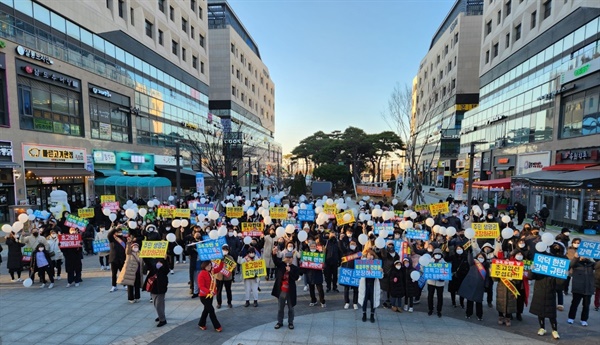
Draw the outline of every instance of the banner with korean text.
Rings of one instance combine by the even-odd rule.
[[[437,263],[433,262],[428,265],[423,267],[423,275],[425,279],[432,280],[446,280],[448,281],[452,279],[452,271],[451,273],[452,263]]]
[[[378,279],[383,278],[382,264],[382,260],[355,260],[355,266],[354,273],[357,278],[376,278]]]
[[[493,259],[490,269],[490,277],[523,280],[524,264],[522,261],[513,261],[507,260]]]
[[[475,239],[494,239],[499,237],[500,233],[499,224],[495,222],[491,223],[472,223],[471,226],[475,232]]]
[[[166,255],[168,247],[168,241],[143,241],[140,250],[139,258],[164,258]]]
[[[318,252],[310,252],[302,251],[301,254],[301,260],[300,267],[302,268],[320,270],[324,269],[324,253]]]
[[[532,271],[533,273],[545,275],[563,279],[566,279],[568,275],[569,264],[570,264],[569,260],[565,258],[562,258],[536,253],[534,257]]]
[[[263,259],[258,260],[243,262],[242,267],[242,273],[243,279],[251,279],[257,277],[262,277],[267,275],[266,270],[266,265]]]

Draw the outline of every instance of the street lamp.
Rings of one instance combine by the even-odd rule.
[[[177,198],[181,199],[181,176],[180,155],[180,142],[179,140],[175,140],[175,148],[176,168],[176,188]]]
[[[475,141],[470,143],[469,162],[468,188],[467,197],[467,201],[469,206],[473,206],[471,205],[472,193],[473,176],[474,164],[474,151],[475,145],[484,144],[489,143],[486,141]]]

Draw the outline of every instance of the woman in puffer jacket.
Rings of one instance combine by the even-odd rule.
[[[142,260],[139,256],[139,243],[133,242],[129,236],[126,250],[126,260],[122,271],[121,271],[117,280],[117,284],[122,284],[127,286],[128,299],[129,303],[134,303],[139,301],[140,295],[141,284],[143,280]]]
[[[64,258],[64,256],[59,246],[59,241],[57,237],[57,234],[55,230],[51,230],[50,235],[46,238],[49,246],[48,251],[50,253],[53,266],[56,272],[56,280],[61,280],[61,271],[62,265]]]

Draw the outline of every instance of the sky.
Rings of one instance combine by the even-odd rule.
[[[301,140],[320,130],[327,133],[336,130],[342,131],[351,126],[361,128],[368,134],[391,130],[382,117],[395,85],[411,85],[420,62],[428,51],[433,35],[454,4],[455,0],[365,0],[361,1],[325,0],[228,0],[230,5],[257,45],[275,86],[275,140],[283,145],[283,154],[291,152]]]

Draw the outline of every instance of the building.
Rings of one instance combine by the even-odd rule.
[[[270,76],[268,68],[262,59],[258,46],[235,13],[226,1],[208,0],[208,8],[210,75],[210,96],[209,107],[211,113],[220,117],[226,135],[239,137],[239,150],[230,150],[231,159],[227,160],[226,175],[232,174],[232,182],[239,182],[244,184],[255,183],[274,184],[281,176],[282,146],[274,140],[275,116],[275,85]],[[236,174],[245,177],[238,180]],[[255,177],[249,182],[250,175]],[[243,161],[240,157],[246,157]]]
[[[578,227],[591,226],[583,221],[588,215],[583,205],[593,204],[592,218],[596,220],[600,185],[600,170],[584,169],[600,163],[600,133],[598,101],[600,94],[600,49],[599,45],[600,2],[580,0],[551,0],[537,1],[485,1],[483,15],[480,66],[479,107],[467,112],[463,121],[461,140],[461,154],[465,158],[472,142],[485,142],[475,146],[476,154],[481,156],[481,181],[475,183],[493,192],[478,195],[489,202],[505,201],[502,209],[510,199],[526,204],[530,213],[540,209],[544,203],[550,208],[552,222],[559,225]]]
[[[415,130],[416,139],[414,152],[418,165],[417,170],[422,177],[422,183],[450,187],[453,174],[462,168],[458,160],[459,148],[459,134],[465,111],[478,105],[479,80],[477,75],[472,72],[479,68],[479,57],[483,0],[457,0],[448,14],[432,38],[429,50],[421,62],[413,86],[412,106],[413,110],[411,129]]]
[[[164,199],[172,193],[170,180],[175,168],[174,146],[200,131],[210,129],[209,117],[208,20],[206,2],[193,0],[177,1],[108,0],[79,1],[76,6],[65,6],[65,2],[46,0],[1,0],[0,5],[0,142],[1,161],[0,205],[32,205],[44,209],[51,205],[50,194],[55,189],[66,190],[72,209],[89,205],[90,199],[99,194],[114,194],[123,201],[131,197],[149,198],[153,195]],[[193,181],[195,172],[185,169],[184,175]],[[196,185],[192,182],[184,188],[190,192]],[[183,146],[183,156],[190,156]]]

